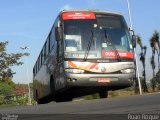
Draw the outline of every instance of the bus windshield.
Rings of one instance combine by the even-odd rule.
[[[113,43],[116,49],[119,53],[121,57],[125,57],[130,56],[132,59],[131,55],[127,55],[131,53],[132,53],[132,48],[130,36],[125,22],[123,17],[122,16],[96,15],[96,19],[91,19],[93,20],[87,19],[81,19],[65,20],[64,23],[64,40],[65,58],[84,58],[88,45],[91,40],[91,44],[87,58],[88,59],[92,59],[96,58],[103,59],[111,58],[115,58],[116,56],[114,52],[113,47]]]

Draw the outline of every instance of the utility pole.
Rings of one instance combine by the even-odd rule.
[[[137,61],[136,48],[134,48],[134,55],[135,59],[136,73],[136,78],[138,78],[138,82],[140,95],[142,95],[142,91],[140,79],[139,75],[139,71]],[[132,31],[132,35],[134,35],[133,27],[132,22],[132,20],[131,13],[129,0],[125,0],[127,1],[128,11],[129,18],[130,24],[130,30]]]
[[[31,94],[29,82],[29,78],[28,65],[27,67],[28,63],[27,58],[26,56],[25,61],[26,69],[27,73],[28,87],[28,92],[29,90],[28,95],[28,105],[32,105],[31,100]],[[21,49],[25,51],[30,48],[28,46],[24,46],[19,48],[21,48]]]

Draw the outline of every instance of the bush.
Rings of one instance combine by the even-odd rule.
[[[85,99],[85,100],[98,99],[100,98],[98,93],[90,95],[88,95],[84,97]]]
[[[93,99],[91,95],[86,95],[88,96],[84,96],[84,98],[85,100],[89,100]]]
[[[15,102],[19,104],[17,105],[26,105],[28,101],[28,98],[24,96],[20,96],[22,97],[17,98]]]
[[[4,102],[4,96],[0,95],[0,104],[1,106]]]
[[[3,96],[10,95],[11,95],[13,91],[13,87],[5,83],[0,82],[0,95],[5,95]]]
[[[112,97],[114,97],[118,96],[118,93],[113,91],[108,94]]]

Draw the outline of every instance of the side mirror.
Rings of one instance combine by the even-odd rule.
[[[55,37],[57,41],[61,40],[62,36],[62,32],[60,27],[56,27],[55,30]]]
[[[132,44],[133,48],[136,48],[136,37],[133,29],[132,29],[130,26],[129,31],[132,32]]]
[[[133,48],[136,48],[136,36],[134,35],[132,35],[132,44]]]

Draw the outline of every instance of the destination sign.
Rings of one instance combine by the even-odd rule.
[[[103,50],[102,52],[102,56],[108,58],[117,58],[117,53],[114,51]],[[118,51],[119,56],[122,58],[133,58],[133,53],[131,52],[126,52]]]
[[[96,19],[95,14],[92,12],[66,12],[62,14],[62,18],[63,20],[76,19]]]

